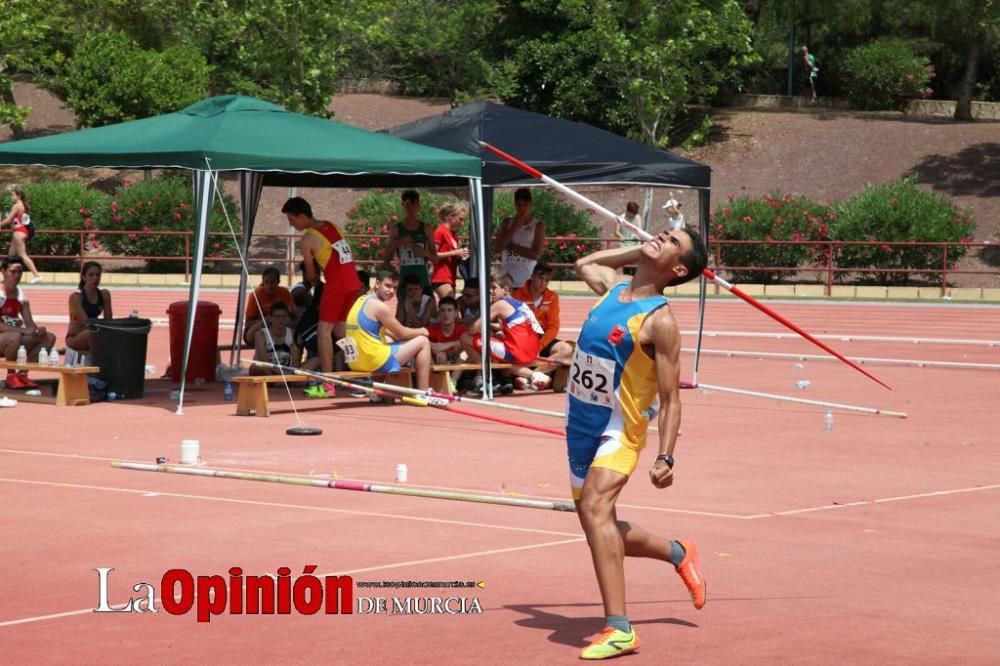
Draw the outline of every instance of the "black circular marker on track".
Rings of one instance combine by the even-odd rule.
[[[286,429],[286,435],[295,436],[317,436],[323,433],[322,429],[314,427],[302,426],[293,426]]]

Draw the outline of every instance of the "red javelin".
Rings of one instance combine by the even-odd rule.
[[[800,327],[717,275],[711,270],[706,268],[703,272],[705,278],[722,287],[801,336],[886,388],[892,390],[890,386],[874,375],[813,336]],[[549,185],[572,199],[605,215],[620,225],[628,228],[643,240],[651,240],[652,236],[644,230],[630,223],[620,216],[541,172],[513,156],[488,143],[480,141],[480,146],[516,166],[535,178]]]

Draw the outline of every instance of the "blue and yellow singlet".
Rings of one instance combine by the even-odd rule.
[[[381,323],[365,314],[364,307],[369,300],[377,297],[373,293],[357,298],[346,319],[346,336],[338,345],[345,351],[345,358],[351,370],[369,372],[393,372],[400,369],[399,362],[393,357],[399,343],[389,343],[385,336]]]
[[[649,408],[658,392],[655,360],[646,354],[639,343],[639,332],[644,321],[652,312],[669,304],[662,294],[629,302],[620,302],[620,294],[630,285],[626,282],[615,286],[592,308],[581,330],[568,383],[567,444],[575,493],[592,462],[598,463],[603,456],[610,457],[623,446],[636,455],[645,445],[649,420],[643,413]],[[626,467],[631,464],[632,469],[619,469],[619,464],[602,465],[630,474],[635,465],[624,461]]]

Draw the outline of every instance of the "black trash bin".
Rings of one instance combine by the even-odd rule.
[[[91,355],[93,364],[101,368],[98,378],[107,383],[106,391],[118,394],[118,399],[135,399],[143,397],[148,333],[151,328],[152,320],[137,318],[122,318],[120,319],[95,319],[89,321]]]

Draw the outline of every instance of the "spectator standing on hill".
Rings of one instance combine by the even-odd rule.
[[[801,52],[804,64],[804,68],[809,80],[811,91],[811,99],[816,100],[816,80],[818,76],[819,69],[817,65],[815,56],[810,53],[807,46],[801,46]]]
[[[3,279],[0,288],[0,352],[7,361],[16,361],[19,348],[23,346],[27,352],[27,361],[37,363],[40,347],[51,349],[55,343],[55,335],[42,326],[37,326],[34,322],[28,300],[19,285],[23,275],[24,265],[23,259],[18,256],[4,258],[0,264]],[[27,370],[16,371],[8,368],[5,384],[8,389],[35,389],[39,386],[29,379]]]
[[[520,188],[514,193],[515,216],[506,218],[501,222],[495,241],[495,249],[501,253],[501,265],[499,273],[508,275],[516,286],[523,285],[529,278],[543,250],[545,242],[545,228],[541,221],[533,216],[533,204],[531,192],[526,188]]]
[[[18,188],[11,190],[11,195],[13,203],[8,215],[0,223],[0,228],[7,224],[11,224],[12,230],[11,243],[8,252],[8,256],[18,256],[22,258],[23,263],[33,274],[31,285],[42,281],[42,277],[38,272],[34,263],[27,253],[27,242],[34,236],[34,227],[29,212],[29,204],[24,192]]]
[[[111,294],[108,289],[101,289],[102,265],[94,261],[87,261],[82,266],[78,290],[69,296],[69,323],[66,338],[66,346],[74,351],[85,352],[90,351],[88,321],[99,318],[103,313],[105,319],[113,318]]]
[[[303,233],[299,245],[304,263],[306,281],[314,285],[319,281],[317,266],[322,269],[324,286],[320,302],[318,332],[318,347],[322,371],[328,373],[333,371],[334,359],[333,339],[344,336],[344,323],[351,308],[361,289],[352,249],[342,230],[332,222],[314,219],[311,204],[301,197],[294,197],[287,200],[282,209],[290,225]]]
[[[400,195],[404,214],[403,220],[390,227],[386,247],[383,254],[384,263],[389,264],[396,255],[399,259],[399,277],[401,281],[412,275],[417,277],[425,290],[430,290],[430,282],[427,262],[434,263],[438,260],[433,243],[433,232],[430,225],[423,223],[419,220],[420,202],[419,193],[414,190],[406,190]]]
[[[439,209],[438,215],[442,223],[435,229],[433,238],[437,257],[431,277],[431,284],[437,297],[454,296],[458,273],[458,266],[460,261],[468,258],[469,250],[460,246],[459,242],[455,234],[460,229],[468,214],[468,208],[466,204],[458,202],[447,202]]]

